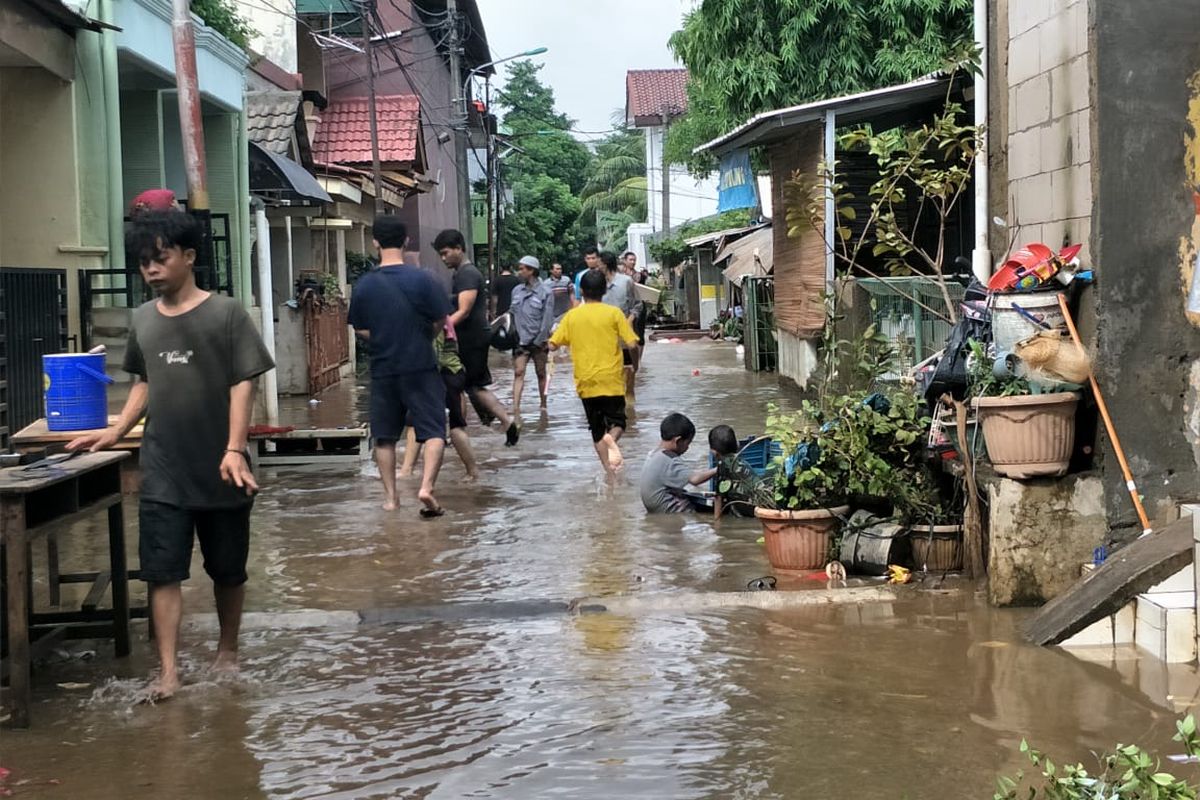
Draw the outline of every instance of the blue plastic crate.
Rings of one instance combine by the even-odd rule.
[[[765,474],[773,459],[783,454],[782,447],[779,443],[769,439],[758,437],[747,437],[739,442],[739,456],[757,475],[761,476]],[[710,450],[708,463],[710,467],[716,467],[716,460]],[[710,487],[713,491],[717,490],[715,478],[710,483]]]

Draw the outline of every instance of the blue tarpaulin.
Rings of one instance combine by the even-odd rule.
[[[757,208],[758,202],[756,180],[752,169],[748,150],[741,149],[730,152],[721,158],[719,176],[719,193],[718,212],[724,212],[738,209]]]

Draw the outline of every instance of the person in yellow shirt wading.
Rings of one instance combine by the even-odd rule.
[[[622,464],[623,460],[618,443],[626,428],[624,368],[622,350],[636,346],[638,339],[625,315],[617,308],[603,303],[607,282],[602,272],[591,270],[581,278],[580,288],[584,303],[566,312],[548,343],[551,351],[565,346],[571,348],[576,388],[583,405],[595,448],[602,465],[611,477]]]

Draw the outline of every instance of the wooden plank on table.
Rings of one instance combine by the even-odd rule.
[[[49,431],[47,419],[42,417],[11,436],[13,446],[19,447],[42,446],[52,444],[65,444],[80,436],[94,431]],[[116,447],[120,449],[135,449],[139,447],[144,431],[143,425],[139,422]],[[119,419],[119,415],[109,415],[108,422],[110,426],[116,423]]]
[[[1192,563],[1195,544],[1193,520],[1189,517],[1177,521],[1148,537],[1134,541],[1112,555],[1100,566],[1065,592],[1044,605],[1023,627],[1026,640],[1038,645],[1058,644],[1093,623],[1117,612],[1138,595]]]
[[[0,494],[8,495],[27,494],[76,478],[93,470],[127,459],[131,454],[127,451],[107,451],[95,453],[82,453],[62,462],[38,462],[30,465],[0,469]]]

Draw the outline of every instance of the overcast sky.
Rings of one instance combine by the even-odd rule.
[[[540,46],[549,47],[548,53],[533,58],[544,66],[539,75],[554,91],[558,109],[576,121],[576,128],[582,131],[603,131],[611,128],[611,113],[625,104],[625,75],[628,70],[677,67],[666,42],[671,34],[681,26],[682,16],[695,0],[477,0],[493,57],[500,58]],[[504,75],[504,64],[497,68]]]

